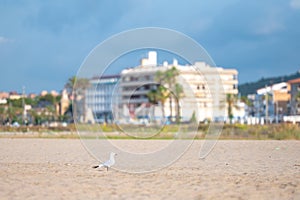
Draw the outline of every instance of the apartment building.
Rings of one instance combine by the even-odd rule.
[[[174,58],[173,63],[164,62],[161,66],[157,64],[156,52],[149,52],[148,58],[142,59],[141,65],[130,69],[124,69],[121,73],[119,89],[120,97],[119,105],[120,119],[132,120],[142,118],[150,114],[155,118],[162,118],[162,112],[161,105],[152,105],[148,100],[147,94],[153,89],[156,89],[158,83],[155,79],[155,76],[158,71],[165,71],[175,66],[180,75],[176,77],[178,83],[183,87],[184,94],[180,100],[180,103],[182,120],[188,120],[195,114],[198,121],[211,120],[225,120],[228,118],[226,98],[226,94],[237,94],[238,92],[237,86],[238,82],[237,78],[238,72],[234,69],[224,69],[220,67],[212,67],[203,62],[197,62],[192,65],[180,65]],[[176,113],[175,103],[169,100],[167,100],[164,105],[165,116],[170,118],[172,113]]]
[[[289,107],[290,111],[290,115],[300,115],[300,78],[296,79],[295,79],[288,81],[288,82],[290,89],[290,103]]]
[[[92,86],[88,88],[86,92],[86,101],[85,99],[86,107],[86,121],[102,123],[107,122],[105,123],[112,122],[113,117],[112,108],[113,104],[111,103],[115,100],[113,100],[113,94],[115,90],[115,88],[118,83],[120,76],[118,75],[111,75],[109,76],[95,77],[90,80],[90,85]]]
[[[282,121],[284,115],[285,115],[289,112],[288,109],[288,105],[290,100],[290,96],[289,92],[290,88],[288,83],[284,82],[280,82],[282,83],[273,84],[273,85],[258,89],[255,97],[253,103],[254,107],[253,111],[253,115],[256,117],[265,119],[264,120],[264,121],[268,120],[269,123]]]

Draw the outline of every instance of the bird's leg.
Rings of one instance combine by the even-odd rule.
[[[108,166],[106,167],[107,169],[108,172]]]

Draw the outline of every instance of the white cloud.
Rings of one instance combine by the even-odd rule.
[[[3,43],[13,42],[13,40],[2,36],[0,36],[0,44]]]
[[[291,0],[290,3],[291,8],[296,9],[300,9],[300,0]]]

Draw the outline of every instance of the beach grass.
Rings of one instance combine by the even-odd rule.
[[[165,125],[164,127],[154,126],[129,125],[119,126],[112,124],[103,125],[97,124],[77,124],[76,126],[72,124],[66,127],[52,127],[34,126],[30,127],[26,126],[14,127],[0,126],[0,137],[5,138],[46,138],[83,139],[205,139],[211,132],[209,130],[210,126],[206,124],[200,124],[197,128],[188,124],[178,125]],[[223,129],[218,139],[234,139],[271,140],[300,140],[300,127],[296,124],[274,124],[262,125],[226,124],[219,127]]]

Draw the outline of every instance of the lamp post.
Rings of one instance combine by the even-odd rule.
[[[276,123],[278,123],[278,101],[275,102],[276,108],[275,107],[276,111],[275,109],[276,112]]]

